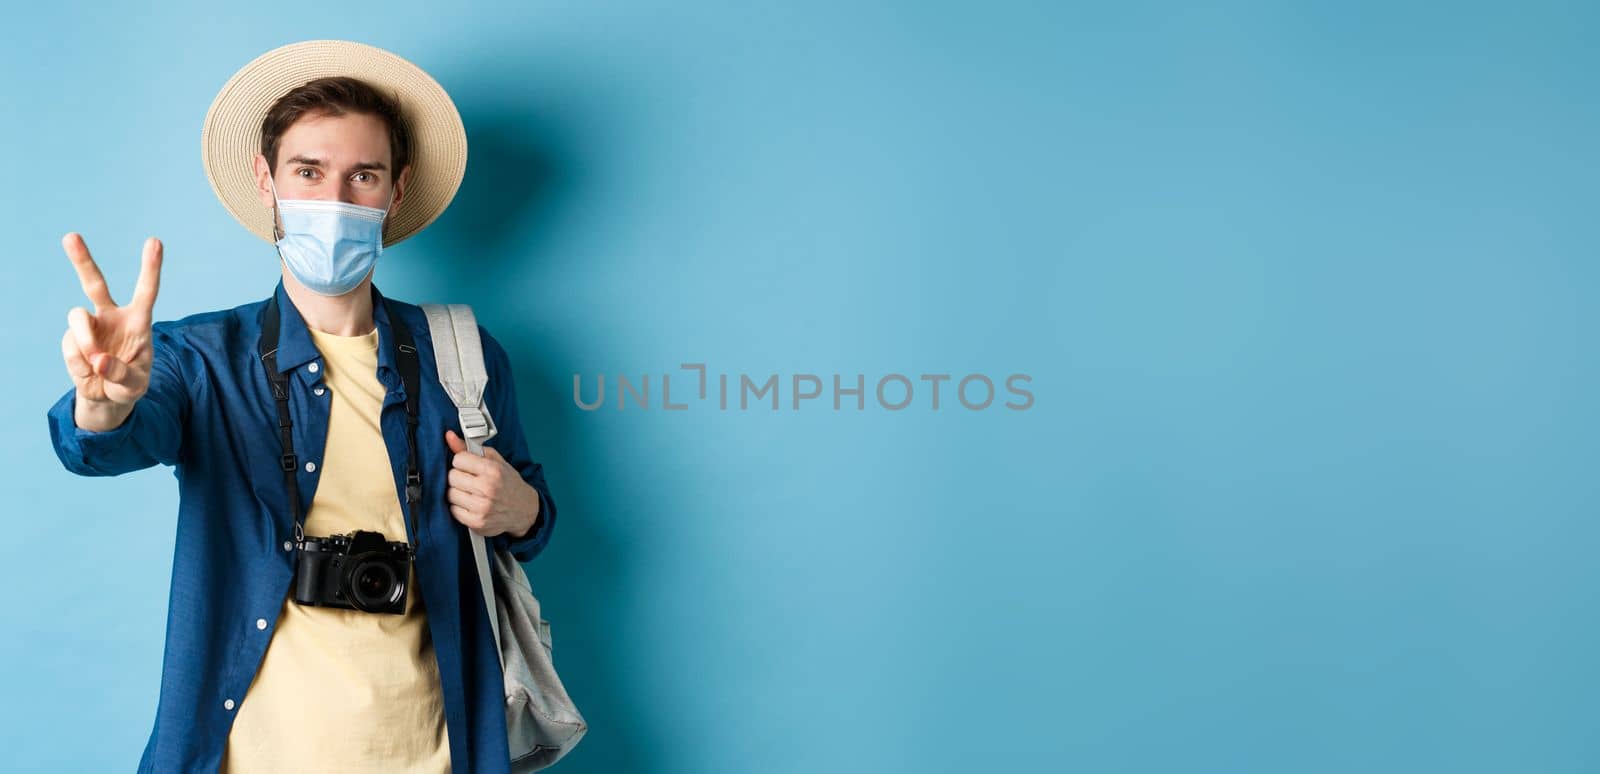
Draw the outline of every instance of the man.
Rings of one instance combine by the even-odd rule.
[[[498,429],[479,456],[466,451],[454,407],[438,381],[429,326],[419,307],[383,297],[371,277],[378,253],[429,224],[449,204],[465,168],[465,134],[453,105],[438,84],[410,63],[381,49],[340,41],[310,41],[273,50],[246,66],[224,87],[208,115],[203,139],[208,175],[224,203],[248,228],[275,245],[283,274],[271,299],[152,324],[164,246],[149,238],[133,299],[119,307],[80,236],[68,233],[62,243],[95,310],[74,308],[61,346],[74,385],[48,412],[56,455],[73,473],[108,477],[160,463],[173,466],[181,491],[159,706],[140,772],[508,772],[502,676],[470,544],[469,529],[528,562],[547,545],[556,514],[540,465],[529,458],[506,351],[479,326],[489,380],[483,400]],[[359,530],[378,532],[403,559],[404,592],[387,613],[354,601],[302,603],[296,566],[318,540]],[[420,365],[415,430],[408,425],[407,358]],[[276,341],[262,331],[273,307],[279,320]],[[269,370],[285,377],[288,394],[275,394]],[[283,398],[292,453],[284,445],[279,399]],[[413,469],[421,492],[407,489]]]

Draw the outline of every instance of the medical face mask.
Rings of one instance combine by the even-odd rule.
[[[299,282],[313,292],[326,296],[337,296],[350,292],[372,271],[382,251],[382,231],[388,210],[329,200],[282,200],[277,198],[275,184],[269,175],[279,218],[282,222],[281,237],[276,244],[281,259]]]

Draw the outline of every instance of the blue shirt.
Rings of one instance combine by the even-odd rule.
[[[153,324],[150,387],[120,427],[104,432],[85,431],[74,424],[75,387],[49,409],[49,429],[56,453],[68,471],[87,476],[112,476],[161,464],[173,466],[180,496],[159,700],[153,729],[139,765],[139,772],[216,772],[232,723],[264,656],[293,575],[293,521],[281,468],[276,409],[257,346],[266,299],[239,306]],[[456,774],[509,772],[501,667],[477,579],[469,531],[449,513],[446,496],[452,454],[443,439],[446,428],[461,432],[455,406],[439,384],[428,321],[419,306],[399,302],[394,321],[375,285],[372,289],[379,343],[377,377],[386,390],[380,421],[399,501],[417,532],[415,566],[439,669],[452,766]],[[322,358],[280,279],[275,291],[282,314],[277,366],[288,374],[301,510],[308,513],[322,467],[307,471],[305,461],[320,461],[328,431],[329,392],[321,388]],[[557,513],[539,464],[531,460],[520,421],[509,359],[500,344],[479,325],[488,379],[484,400],[499,432],[488,442],[539,492],[540,518],[525,538],[490,537],[526,563],[547,545]],[[423,496],[421,512],[413,515],[404,495],[407,447],[404,389],[390,343],[394,324],[408,326],[419,352],[422,389],[417,437]]]

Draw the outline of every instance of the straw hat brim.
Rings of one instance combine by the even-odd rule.
[[[270,107],[287,92],[319,77],[342,75],[360,79],[397,99],[411,138],[411,171],[402,201],[386,218],[383,240],[385,248],[415,234],[434,221],[446,209],[461,184],[466,166],[467,143],[465,129],[456,107],[444,89],[422,69],[395,54],[373,46],[342,40],[313,40],[286,45],[261,55],[236,72],[219,91],[206,116],[202,133],[203,164],[210,183],[221,202],[240,223],[268,243],[274,243],[272,213],[259,199],[252,159],[261,151],[261,126]]]

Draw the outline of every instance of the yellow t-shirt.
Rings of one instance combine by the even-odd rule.
[[[261,667],[237,710],[220,769],[221,774],[281,774],[285,772],[450,772],[449,748],[438,667],[413,566],[403,616],[298,604],[287,594]],[[323,379],[331,403],[327,443],[321,454],[301,452],[302,460],[315,460],[320,478],[304,524],[307,536],[323,536],[361,529],[381,531],[388,540],[406,541],[406,527],[379,421],[385,389],[377,378],[377,329],[363,336],[339,336],[307,328],[324,361]]]

